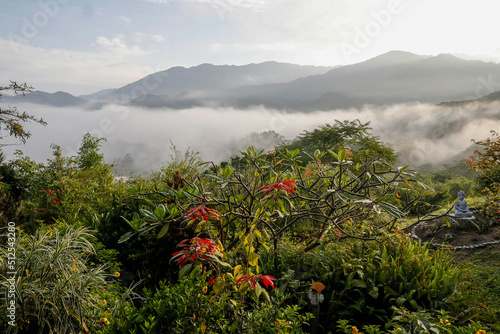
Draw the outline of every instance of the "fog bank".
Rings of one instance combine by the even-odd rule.
[[[109,105],[98,111],[89,111],[82,108],[59,108],[28,104],[18,105],[18,109],[44,119],[49,124],[45,127],[33,123],[26,126],[32,134],[26,145],[4,147],[4,151],[11,157],[14,150],[19,149],[36,161],[44,161],[52,156],[50,146],[53,142],[62,147],[64,155],[75,155],[83,135],[88,132],[95,136],[108,138],[102,149],[107,162],[122,161],[128,153],[133,160],[134,169],[140,172],[148,171],[169,160],[172,142],[181,153],[189,148],[200,153],[204,160],[218,162],[227,160],[238,151],[246,149],[247,143],[241,139],[252,133],[275,131],[290,140],[305,130],[309,131],[325,123],[333,123],[337,120],[351,120],[358,119],[362,122],[370,122],[371,132],[398,153],[402,161],[416,167],[425,163],[439,164],[464,151],[471,144],[470,139],[485,139],[491,130],[500,130],[500,103],[482,104],[476,103],[458,107],[447,107],[417,103],[408,103],[384,107],[366,106],[360,110],[354,109],[337,110],[308,113],[290,113],[257,107],[249,110],[198,108],[177,111],[158,109],[153,110],[125,106]]]

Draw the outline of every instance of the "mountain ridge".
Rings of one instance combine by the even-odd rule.
[[[37,92],[28,94],[23,101],[58,106],[93,104],[95,110],[108,102],[150,108],[185,109],[196,107],[228,107],[244,109],[256,106],[294,111],[332,110],[342,108],[360,108],[367,104],[376,105],[388,105],[396,103],[417,102],[437,104],[446,101],[462,101],[477,95],[478,86],[484,94],[486,85],[500,83],[500,64],[473,60],[466,60],[444,53],[436,56],[420,55],[405,51],[394,50],[356,64],[333,67],[298,65],[271,61],[241,65],[217,65],[205,63],[190,67],[178,66],[150,74],[140,79],[118,88],[105,90],[77,97],[62,92],[50,93]],[[19,97],[6,97],[5,101],[21,101]],[[493,90],[488,86],[486,94]]]

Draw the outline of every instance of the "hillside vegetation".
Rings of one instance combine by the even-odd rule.
[[[493,131],[491,138],[475,142],[483,148],[462,167],[478,170],[475,181],[441,172],[421,176],[409,166],[394,166],[396,154],[370,132],[369,124],[345,121],[324,125],[268,152],[258,151],[250,147],[231,161],[218,165],[201,161],[196,152],[174,154],[163,167],[148,174],[118,181],[100,151],[104,139],[85,135],[76,156],[64,157],[59,146],[53,145],[53,157],[45,163],[38,163],[19,152],[13,160],[0,159],[0,224],[6,237],[2,238],[0,264],[2,296],[0,326],[4,333],[363,333],[498,333],[500,329],[498,284],[490,278],[499,276],[479,262],[469,263],[468,254],[458,254],[447,248],[432,249],[411,239],[402,229],[410,223],[431,217],[441,208],[450,208],[459,189],[477,198],[477,210],[494,224],[500,221],[500,137]],[[475,258],[496,266],[498,251],[486,249]],[[324,299],[317,307],[311,301],[312,287],[315,282]]]

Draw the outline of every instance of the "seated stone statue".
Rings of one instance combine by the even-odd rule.
[[[461,189],[458,194],[458,199],[456,203],[455,204],[455,216],[459,216],[470,217],[473,215],[468,209],[468,207],[467,203],[465,199],[465,194]]]

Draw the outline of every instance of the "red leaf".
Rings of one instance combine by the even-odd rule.
[[[274,285],[272,281],[276,281],[277,279],[269,275],[263,275],[260,277],[260,281],[265,285],[265,287],[271,286],[274,290]]]

